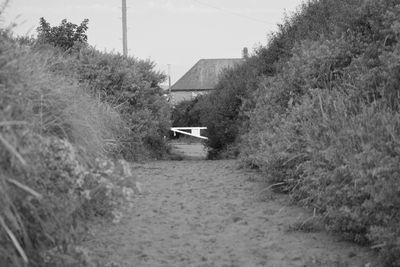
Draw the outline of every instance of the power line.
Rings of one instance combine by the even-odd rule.
[[[198,0],[191,0],[193,1],[203,6],[204,6],[218,10],[222,12],[224,12],[233,15],[250,20],[260,23],[266,24],[270,24],[272,23],[263,20],[252,17],[238,13],[227,10],[220,7],[209,4]]]

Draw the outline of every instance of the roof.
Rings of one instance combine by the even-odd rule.
[[[231,59],[201,59],[185,74],[171,87],[171,91],[190,91],[209,90],[214,89],[218,82],[219,76],[224,69],[231,68],[235,66],[244,62],[244,59],[240,58],[235,58]]]

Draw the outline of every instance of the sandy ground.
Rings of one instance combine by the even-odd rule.
[[[171,153],[178,156],[182,157],[183,159],[190,160],[202,160],[206,159],[207,155],[207,152],[205,148],[202,144],[198,143],[176,143],[176,142],[171,144],[172,146]]]
[[[313,216],[300,208],[289,206],[286,196],[269,193],[267,198],[261,193],[265,187],[259,180],[259,176],[237,168],[237,164],[234,160],[212,161],[198,160],[203,154],[202,149],[193,145],[178,147],[179,152],[185,154],[185,149],[191,160],[154,162],[134,165],[134,169],[142,188],[142,193],[138,195],[136,205],[119,224],[98,226],[94,230],[94,237],[85,244],[105,263],[113,261],[121,266],[201,266],[205,267],[220,266],[377,266],[372,260],[374,256],[369,250],[342,241],[337,237],[321,232],[307,233],[287,230],[301,218]]]

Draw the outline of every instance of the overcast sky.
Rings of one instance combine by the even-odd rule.
[[[127,0],[128,12],[128,41],[129,55],[143,59],[150,59],[156,63],[158,69],[167,73],[167,64],[171,64],[171,74],[172,82],[176,81],[200,59],[205,58],[240,58],[243,47],[248,47],[250,52],[258,45],[266,45],[268,34],[276,30],[276,24],[281,22],[285,11],[290,14],[304,1],[300,0],[163,0]],[[122,52],[122,39],[121,12],[122,0],[11,0],[4,14],[3,23],[17,22],[17,27],[13,30],[19,35],[35,35],[40,17],[44,17],[53,26],[58,25],[64,18],[76,24],[80,24],[85,18],[89,18],[88,42],[99,50]]]

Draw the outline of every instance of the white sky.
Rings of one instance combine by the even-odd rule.
[[[251,53],[256,46],[266,44],[268,34],[276,30],[276,24],[281,22],[285,11],[290,14],[304,1],[300,0],[281,0],[277,1],[267,0],[127,0],[128,12],[128,41],[129,55],[143,59],[150,59],[156,63],[158,69],[167,73],[167,64],[171,64],[171,77],[173,84],[201,58],[240,58],[243,47],[248,47]],[[88,42],[99,50],[122,52],[121,0],[11,0],[4,13],[3,23],[8,24],[12,22],[18,23],[14,31],[19,35],[35,35],[40,17],[44,17],[53,26],[59,25],[64,18],[76,24],[80,24],[85,18],[89,18]]]

